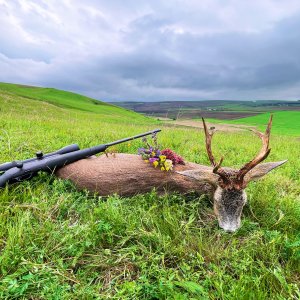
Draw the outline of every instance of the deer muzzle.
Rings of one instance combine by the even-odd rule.
[[[215,192],[214,197],[214,211],[218,218],[219,226],[223,229],[228,232],[235,232],[241,225],[241,216],[243,208],[247,200],[246,194],[244,190],[228,190],[218,187]]]

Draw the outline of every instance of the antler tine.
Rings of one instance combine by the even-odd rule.
[[[213,155],[211,147],[211,143],[212,137],[214,133],[214,131],[213,130],[210,134],[207,127],[207,126],[203,117],[202,116],[202,120],[205,134],[206,140],[206,148],[209,159],[213,167],[214,167],[213,172],[214,173],[218,174],[218,169],[220,168],[223,161],[223,157],[221,157],[220,162],[217,164]]]
[[[244,165],[239,171],[239,172],[238,176],[241,181],[247,173],[261,162],[266,159],[269,154],[271,150],[269,147],[270,134],[271,130],[272,122],[273,115],[271,115],[266,129],[265,133],[262,133],[256,130],[252,129],[252,130],[255,134],[259,136],[262,141],[262,147],[260,151],[254,159]]]
[[[214,167],[213,172],[214,173],[219,173],[217,172],[219,168],[220,168],[223,161],[223,157],[222,156],[218,164]]]

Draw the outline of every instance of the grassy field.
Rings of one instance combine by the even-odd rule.
[[[210,118],[206,120],[210,121],[209,122],[217,124],[223,124],[244,125],[255,126],[260,130],[264,130],[272,112],[273,116],[273,120],[272,133],[278,135],[293,136],[300,137],[300,111],[286,111],[276,112],[272,111],[267,113],[266,113],[244,118],[242,118],[235,120],[222,120]],[[198,119],[197,122],[202,122],[201,119]]]
[[[300,136],[300,111],[282,111],[280,112],[273,112],[274,124],[272,130],[273,134]],[[263,129],[267,123],[271,113],[266,113],[250,117],[238,119],[239,120],[234,120],[226,121],[227,124],[233,124],[254,125],[261,129]]]
[[[29,181],[0,190],[0,299],[256,299],[300,299],[300,181],[299,140],[293,137],[275,134],[271,138],[271,151],[268,161],[290,159],[287,164],[247,188],[248,202],[244,210],[241,229],[232,235],[219,229],[213,211],[211,200],[205,196],[169,194],[159,197],[155,192],[130,198],[122,198],[116,195],[106,198],[77,191],[71,183],[43,174]],[[160,144],[175,150],[187,160],[208,165],[203,133],[193,128],[165,127],[157,121],[102,103],[95,105],[92,99],[70,93],[49,89],[38,89],[0,84],[0,158],[2,162],[31,157],[36,150],[52,151],[72,143],[77,143],[83,148],[160,127],[164,130],[159,135]],[[260,148],[260,143],[247,132],[229,133],[217,132],[213,146],[217,157],[224,155],[224,165],[238,167],[253,157]],[[141,142],[136,140],[130,144],[122,144],[114,149],[120,152],[135,153]],[[277,116],[273,122],[276,128]]]

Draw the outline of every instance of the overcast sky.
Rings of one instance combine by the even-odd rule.
[[[188,0],[176,1],[108,0],[104,1],[94,0],[44,0],[27,1],[23,0],[0,0],[0,81],[52,87],[78,92],[104,101],[140,101],[230,99],[300,99],[300,0],[254,0],[250,1],[230,0]]]

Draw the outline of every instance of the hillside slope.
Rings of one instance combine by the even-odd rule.
[[[63,108],[74,109],[82,111],[91,112],[100,114],[105,115],[112,115],[119,116],[125,118],[131,118],[134,120],[146,121],[146,118],[137,113],[135,113],[129,110],[93,99],[82,95],[71,92],[56,89],[52,88],[46,88],[6,83],[0,83],[0,93],[8,93],[12,95],[17,95],[27,99],[43,101]]]

